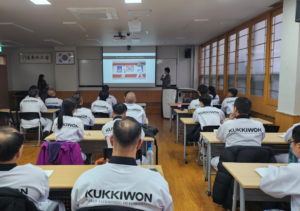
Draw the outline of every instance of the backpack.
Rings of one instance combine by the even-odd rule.
[[[187,133],[186,137],[187,143],[188,141],[192,143],[195,142],[199,141],[200,136],[201,128],[200,124],[198,124],[195,126],[190,128]]]

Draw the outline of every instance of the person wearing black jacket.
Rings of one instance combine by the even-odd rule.
[[[171,77],[169,73],[170,73],[170,69],[171,68],[167,67],[165,69],[165,75],[162,76],[160,80],[163,82],[162,87],[163,89],[171,86]]]
[[[39,77],[37,86],[39,90],[40,97],[44,103],[45,101],[45,100],[47,97],[47,91],[49,88],[49,87],[45,80],[45,76],[42,74],[40,74]]]

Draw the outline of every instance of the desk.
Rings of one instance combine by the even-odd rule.
[[[250,118],[250,119],[258,121],[265,125],[273,125],[273,122],[268,121],[260,118]],[[226,118],[223,122],[223,123],[229,120],[229,118]]]
[[[61,109],[47,109],[47,111],[45,112],[40,112],[43,114],[52,114],[53,116],[53,122],[55,120],[56,116],[56,112],[60,110]],[[3,112],[10,113],[10,109],[0,109],[0,112]],[[12,113],[16,113],[14,110]],[[21,111],[18,112],[21,113]]]
[[[186,110],[182,111],[179,109],[174,109],[174,111],[176,114],[176,125],[177,123],[176,128],[176,139],[175,143],[178,143],[179,135],[179,116],[182,115],[188,115],[188,111]]]
[[[136,103],[136,104],[141,106],[141,108],[142,106],[146,114],[146,103]]]
[[[89,154],[99,153],[103,153],[103,148],[107,148],[107,141],[104,136],[103,132],[100,130],[87,130],[89,131],[84,131],[84,139],[77,144],[79,144],[82,151],[83,152]],[[144,142],[151,142],[151,146],[153,150],[154,147],[154,138],[150,137],[145,137],[144,140]],[[45,138],[45,140],[50,141],[56,141],[55,136],[53,132],[52,134]],[[91,136],[85,135],[89,133]]]
[[[95,125],[102,125],[102,126],[111,121],[113,121],[113,118],[95,118],[94,126]],[[146,117],[146,121],[145,125],[149,125],[148,117],[147,119]]]
[[[235,179],[234,186],[233,204],[232,211],[236,210],[238,187],[239,184],[240,200],[240,211],[245,211],[245,201],[277,201],[275,202],[282,201],[289,202],[291,197],[285,197],[281,199],[277,198],[273,198],[272,196],[268,195],[261,190],[260,189],[260,182],[261,178],[259,174],[255,170],[256,168],[265,167],[269,165],[281,166],[285,166],[288,164],[280,164],[258,163],[223,163],[223,165],[227,170]]]
[[[172,131],[172,122],[173,110],[174,108],[178,108],[178,103],[168,103],[168,104],[170,107],[170,131]],[[181,105],[185,106],[191,104],[189,103],[182,103]]]
[[[205,173],[205,181],[209,180],[208,181],[208,190],[206,191],[206,195],[210,196],[211,194],[211,158],[214,156],[220,156],[220,155],[222,151],[225,147],[225,143],[222,142],[217,139],[215,134],[212,132],[201,132],[200,135],[202,135],[205,140],[207,140],[207,163],[206,161],[207,166],[203,168],[207,170]],[[289,149],[289,143],[288,143],[282,138],[278,136],[283,134],[279,133],[267,133],[265,134],[265,138],[262,142],[262,145],[268,146],[273,148],[273,146],[280,145],[287,145]]]

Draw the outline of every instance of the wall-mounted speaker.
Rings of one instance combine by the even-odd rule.
[[[185,58],[191,58],[191,50],[192,49],[189,48],[185,49]]]

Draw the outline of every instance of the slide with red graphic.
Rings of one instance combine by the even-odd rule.
[[[133,79],[145,79],[145,81],[147,76],[146,71],[146,61],[141,61],[143,60],[139,61],[114,61],[112,65],[112,75],[113,79],[122,79],[126,80],[130,78]]]

